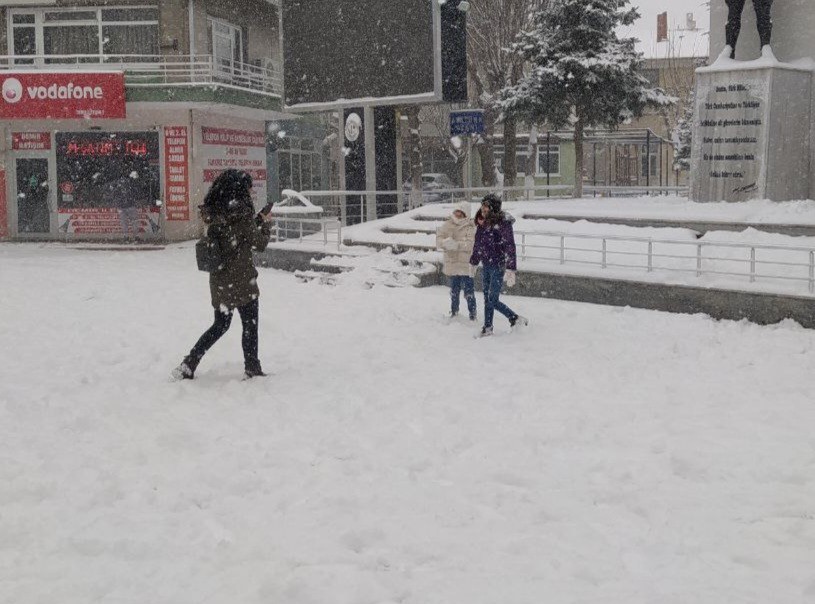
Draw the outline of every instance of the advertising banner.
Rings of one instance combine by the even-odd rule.
[[[126,117],[125,87],[124,74],[120,72],[7,72],[0,75],[0,119],[110,119]]]
[[[190,221],[189,181],[188,164],[189,154],[188,131],[187,126],[167,126],[164,131],[165,183],[165,200],[166,220],[171,221]]]
[[[49,132],[12,132],[12,150],[17,151],[43,151],[51,149],[51,136]]]
[[[118,208],[59,209],[59,232],[65,234],[88,235],[117,235],[124,234],[153,236],[160,232],[159,209],[155,208]]]
[[[258,207],[266,204],[267,194],[267,168],[265,135],[263,131],[250,131],[220,128],[202,127],[202,136],[203,180],[207,185],[211,184],[220,173],[227,169],[235,169],[244,171],[250,174],[253,180],[253,199]]]

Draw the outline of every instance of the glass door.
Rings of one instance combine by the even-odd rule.
[[[46,234],[50,232],[50,220],[48,166],[48,159],[27,159],[17,158],[16,163],[16,188],[18,232],[20,235],[29,234]]]

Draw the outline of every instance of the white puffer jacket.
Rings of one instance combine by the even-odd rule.
[[[466,218],[453,218],[449,219],[438,229],[436,243],[437,249],[444,251],[444,262],[443,273],[448,276],[470,276],[470,260],[473,250],[476,230],[473,220]]]

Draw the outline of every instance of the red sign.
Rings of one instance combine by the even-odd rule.
[[[203,144],[212,145],[217,145],[259,147],[265,148],[266,145],[264,132],[260,131],[248,131],[220,128],[202,127],[202,140]]]
[[[124,74],[120,72],[99,72],[95,73],[81,72],[7,72],[0,75],[0,119],[103,119],[126,118],[126,111]]]
[[[8,217],[6,197],[6,179],[4,170],[0,169],[0,238],[8,236]]]
[[[186,126],[167,126],[164,130],[165,184],[165,208],[167,221],[190,221],[190,216],[188,160],[189,156],[188,130]]]
[[[12,132],[12,150],[17,151],[42,151],[51,149],[51,135],[47,132]]]
[[[129,208],[125,209],[105,208],[82,208],[66,209],[60,208],[58,213],[60,228],[60,232],[67,234],[90,235],[104,235],[121,234],[126,232],[144,235],[156,235],[160,229],[158,208]]]

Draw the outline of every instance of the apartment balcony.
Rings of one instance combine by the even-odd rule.
[[[69,71],[119,71],[124,72],[128,102],[145,101],[203,102],[236,105],[260,109],[279,110],[281,106],[282,88],[281,70],[269,59],[262,65],[234,61],[207,55],[75,55],[11,56],[0,56],[0,72],[16,70]]]

